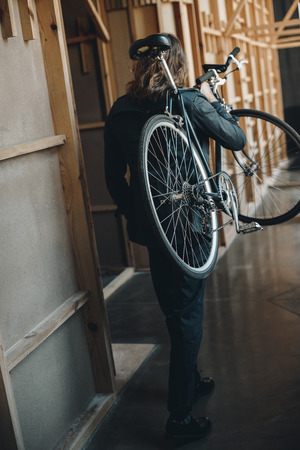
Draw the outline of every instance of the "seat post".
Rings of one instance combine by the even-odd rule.
[[[168,66],[164,58],[162,53],[160,53],[157,58],[159,59],[162,64],[163,68],[164,71],[169,81],[172,86],[173,90],[174,88],[174,93],[177,94],[178,90],[173,78],[170,71]]]

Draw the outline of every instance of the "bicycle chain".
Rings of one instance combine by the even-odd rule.
[[[225,174],[230,180],[231,182],[231,179],[227,173],[222,171],[209,177],[199,183],[199,185],[204,184],[205,182],[217,177],[218,177],[222,174]],[[231,217],[231,219],[224,224],[220,226],[216,229],[212,230],[212,232],[219,231],[224,228],[230,224],[235,220]],[[225,210],[227,214],[227,208],[224,204],[224,202],[222,202]],[[232,186],[234,189],[235,194],[236,192],[234,187],[232,183]],[[218,185],[219,189],[220,189],[219,182]],[[196,207],[200,209],[198,206]],[[229,213],[228,215],[230,215]]]

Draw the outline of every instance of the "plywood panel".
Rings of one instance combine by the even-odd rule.
[[[82,317],[78,312],[62,327],[12,370],[11,377],[23,435],[26,449],[34,450],[49,449],[53,448],[60,437],[64,435],[73,422],[83,411],[95,395],[95,391],[91,366]]]
[[[78,290],[71,242],[68,232],[68,224],[61,181],[58,159],[56,149],[52,149],[0,162],[0,199],[2,211],[0,225],[0,246],[6,257],[0,259],[0,276],[1,296],[3,300],[1,304],[0,326],[6,348],[10,347],[46,316],[48,315],[66,299]]]

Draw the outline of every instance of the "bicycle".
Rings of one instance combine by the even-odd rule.
[[[215,157],[215,168],[214,173],[205,158],[185,108],[181,89],[176,86],[163,55],[170,47],[170,42],[167,36],[157,34],[137,41],[130,47],[129,56],[135,60],[146,57],[158,59],[171,86],[166,95],[166,104],[164,113],[155,115],[145,123],[139,140],[139,171],[141,188],[147,213],[158,240],[171,258],[184,273],[194,278],[203,278],[209,276],[215,265],[219,249],[218,238],[219,230],[230,223],[235,222],[236,232],[245,234],[262,229],[262,226],[281,223],[292,218],[300,212],[299,179],[299,166],[295,167],[293,171],[287,170],[292,152],[291,142],[299,153],[300,145],[300,136],[287,124],[267,113],[249,109],[233,110],[218,93],[218,87],[226,82],[227,77],[221,78],[218,74],[225,73],[230,63],[235,63],[238,71],[245,62],[240,62],[235,58],[240,49],[235,48],[228,57],[224,65],[207,65],[203,66],[206,73],[195,80],[198,85],[207,80],[219,102],[235,117],[240,120],[247,137],[247,146],[239,152],[222,151],[221,146],[216,142]],[[225,223],[218,225],[218,215],[225,213],[228,218]],[[224,161],[224,154],[231,154],[229,161]],[[173,114],[174,107],[181,114]],[[289,186],[290,193],[282,186]],[[279,149],[273,146],[279,144]]]

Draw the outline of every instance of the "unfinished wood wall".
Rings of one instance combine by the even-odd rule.
[[[92,227],[89,203],[74,104],[60,4],[59,0],[0,0],[1,29],[0,40],[0,129],[0,199],[1,203],[0,232],[1,259],[0,264],[0,448],[4,450],[24,449],[81,448],[115,399],[114,369],[109,332]]]

